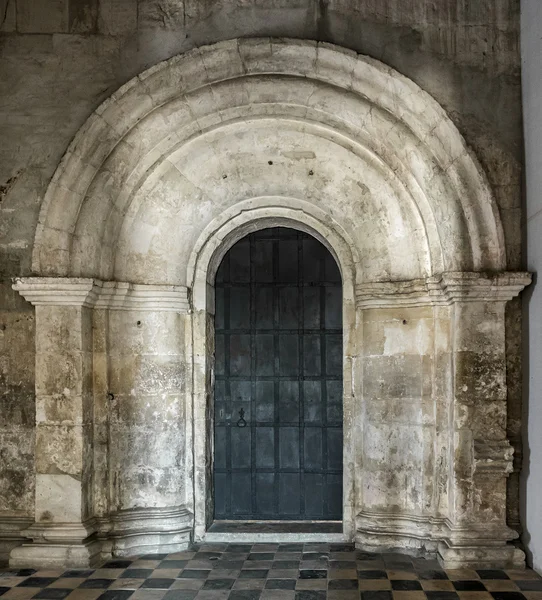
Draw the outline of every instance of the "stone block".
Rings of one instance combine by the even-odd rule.
[[[69,33],[69,10],[70,0],[17,0],[17,29],[19,33]]]
[[[151,396],[135,394],[127,395],[118,395],[110,402],[110,422],[127,425],[147,425],[151,427],[159,427],[163,423],[170,423],[173,427],[177,426],[181,432],[184,425],[184,397],[180,394],[171,394],[162,393]]]
[[[35,468],[37,474],[64,474],[80,481],[83,465],[83,457],[82,453],[83,445],[83,428],[79,425],[52,425],[40,423],[36,428],[36,451]]]
[[[16,29],[17,17],[16,2],[9,0],[0,0],[0,15],[2,15],[2,21],[0,27],[0,32],[14,32]]]
[[[455,384],[457,401],[467,404],[482,402],[486,399],[506,400],[506,372],[504,356],[496,357],[490,353],[463,351],[455,353]]]
[[[49,396],[39,395],[36,399],[35,421],[37,424],[60,425],[82,425],[83,421],[83,410],[81,398],[76,396],[68,396],[60,394]]]
[[[63,353],[37,353],[36,358],[36,395],[54,396],[61,394],[73,397],[81,396],[83,392],[83,353],[77,351],[73,352],[67,351]]]
[[[126,35],[135,33],[137,29],[138,3],[131,0],[100,0],[99,7],[98,28],[100,32],[106,35]]]
[[[414,398],[422,395],[422,361],[420,356],[414,355],[395,355],[397,356],[368,357],[363,360],[363,381],[364,397],[369,398]]]
[[[81,491],[81,483],[79,479],[68,474],[60,474],[50,473],[46,474],[38,473],[36,477],[36,522],[45,524],[50,523],[79,523],[81,520],[81,510],[82,506]]]
[[[69,0],[69,31],[72,33],[78,33],[82,34],[95,33],[97,30],[97,24],[99,0]]]
[[[71,351],[77,351],[90,350],[91,332],[88,328],[84,326],[84,321],[81,317],[81,308],[73,306],[38,306],[37,311],[37,318],[40,325],[36,331],[36,346],[37,352],[46,354],[51,353],[59,354],[65,349]]]
[[[17,512],[21,511],[32,516],[34,508],[34,488],[35,484],[34,467],[35,435],[32,427],[18,427],[11,424],[7,426],[0,426],[0,512]]]

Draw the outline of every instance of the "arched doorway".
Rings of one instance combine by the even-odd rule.
[[[310,40],[235,39],[178,56],[139,75],[108,99],[80,130],[57,169],[43,201],[33,249],[33,276],[16,281],[14,288],[36,306],[36,446],[35,524],[22,532],[29,542],[11,552],[11,566],[89,565],[97,552],[130,555],[152,548],[168,552],[205,538],[214,515],[212,473],[215,275],[224,253],[240,238],[263,227],[292,226],[317,237],[337,259],[343,279],[343,536],[363,547],[435,550],[447,567],[523,565],[523,553],[507,542],[518,535],[506,523],[506,478],[512,469],[512,449],[506,435],[506,305],[529,281],[529,275],[507,271],[504,235],[495,198],[479,163],[444,110],[417,85],[378,61]],[[64,397],[66,409],[60,422],[47,407]],[[106,431],[111,423],[118,427],[109,445]],[[58,322],[75,335],[58,335]]]
[[[215,286],[215,329],[216,333],[214,459],[214,515],[216,520],[342,520],[342,472],[343,450],[342,427],[342,289],[340,272],[334,258],[325,246],[307,233],[284,227],[274,227],[252,233],[237,242],[225,255],[217,272]]]

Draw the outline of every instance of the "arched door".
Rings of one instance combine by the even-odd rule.
[[[340,273],[335,260],[325,246],[308,234],[288,228],[270,228],[253,233],[236,243],[224,257],[216,276],[216,348],[214,482],[215,520],[265,520],[340,520],[342,516],[342,289]]]

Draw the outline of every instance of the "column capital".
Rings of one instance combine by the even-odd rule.
[[[22,295],[27,301],[36,306],[81,306],[93,308],[120,310],[167,311],[183,313],[189,312],[188,290],[187,286],[136,284],[127,282],[111,281],[103,281],[91,278],[41,277],[15,278],[12,288]]]
[[[368,282],[361,283],[356,285],[356,299],[358,308],[387,308],[441,305],[449,305],[459,302],[506,302],[517,296],[531,281],[531,274],[526,272],[502,272],[498,273],[462,272],[447,272],[437,275],[418,279],[398,281]]]
[[[92,306],[94,298],[94,280],[87,278],[74,278],[27,277],[23,278],[15,278],[12,286],[14,290],[18,291],[26,300],[35,306],[55,305],[58,306]]]

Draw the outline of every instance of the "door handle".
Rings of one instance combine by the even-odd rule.
[[[245,411],[241,408],[239,411],[240,418],[239,419],[237,422],[237,426],[240,427],[246,427],[247,423],[245,419],[244,418]]]

